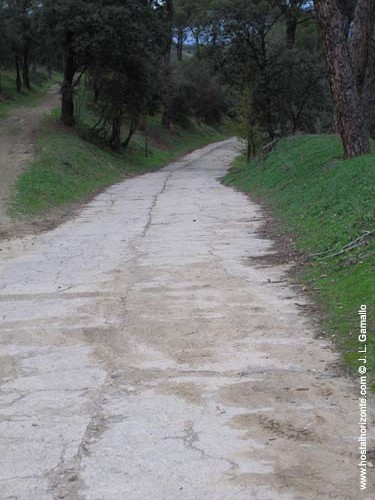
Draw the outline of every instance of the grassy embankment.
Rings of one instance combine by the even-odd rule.
[[[18,179],[10,211],[10,216],[34,215],[64,204],[87,199],[101,188],[108,186],[130,175],[140,174],[158,169],[175,158],[206,144],[224,139],[224,134],[206,126],[193,126],[189,129],[176,131],[172,133],[162,130],[158,119],[152,119],[149,128],[148,155],[145,154],[144,136],[140,133],[136,134],[127,150],[121,153],[114,153],[102,145],[86,140],[76,132],[68,130],[58,124],[58,111],[56,110],[45,122],[40,134],[36,159]]]
[[[373,231],[375,227],[375,154],[343,161],[341,144],[336,136],[312,136],[299,136],[283,140],[267,158],[247,164],[243,157],[238,159],[224,181],[228,185],[234,186],[259,198],[270,204],[276,216],[281,220],[282,231],[293,236],[296,247],[309,256],[302,280],[309,283],[316,292],[323,314],[323,327],[337,342],[342,350],[345,362],[353,371],[358,368],[358,352],[359,317],[357,312],[361,303],[368,306],[368,370],[373,372],[375,368],[375,238],[368,238],[368,243],[335,256],[343,247],[361,236],[364,231]]]
[[[61,75],[57,72],[52,73],[50,78],[44,69],[39,69],[36,71],[31,71],[30,75],[32,91],[22,88],[21,92],[17,92],[15,81],[15,73],[7,70],[1,70],[0,74],[1,76],[0,109],[0,119],[5,118],[14,108],[22,106],[31,106],[40,98],[44,95],[53,84],[58,82]]]

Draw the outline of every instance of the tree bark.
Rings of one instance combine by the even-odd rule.
[[[171,67],[171,53],[173,41],[173,36],[172,23],[174,16],[174,7],[173,0],[166,0],[166,20],[168,28],[168,34],[167,41],[164,54],[164,90],[163,101],[164,107],[162,117],[162,125],[165,129],[169,130],[171,127],[171,113],[170,109],[171,105],[171,101],[170,97],[172,84],[171,79],[172,74]]]
[[[64,56],[64,76],[61,88],[61,94],[62,98],[61,105],[61,119],[64,125],[68,127],[74,126],[74,88],[73,84],[75,71],[74,51],[72,47],[73,35],[68,33],[65,39]]]
[[[201,59],[200,40],[200,29],[198,28],[194,29],[193,27],[192,31],[194,38],[195,42],[196,54],[197,59],[199,60]]]
[[[30,82],[29,71],[30,64],[29,57],[29,51],[27,46],[25,46],[23,51],[22,64],[22,79],[24,87],[25,87],[29,90],[31,90],[31,86]]]
[[[177,59],[180,63],[183,59],[183,53],[184,33],[184,28],[181,26],[178,27],[177,36]]]
[[[271,105],[271,101],[270,97],[266,97],[266,123],[267,131],[270,141],[273,141],[275,137],[275,134],[273,126],[273,122]]]
[[[350,50],[355,79],[359,96],[362,95],[363,88],[368,62],[370,44],[374,25],[375,13],[375,0],[357,0],[357,2],[354,13],[354,19],[351,36],[350,45]]]
[[[136,131],[137,129],[137,124],[135,120],[133,120],[130,122],[128,134],[125,140],[122,144],[125,149],[128,147],[132,137]]]
[[[121,141],[122,116],[122,112],[118,112],[113,118],[112,120],[111,141],[111,146],[114,151],[118,151],[120,149]]]
[[[286,21],[286,39],[287,49],[289,49],[290,50],[294,48],[295,43],[297,26],[298,22],[296,17],[292,15],[289,15]]]
[[[289,50],[294,48],[296,38],[296,34],[298,23],[299,18],[301,14],[303,2],[299,0],[291,0],[287,2],[284,0],[280,0],[277,2],[283,14],[285,20],[286,26],[286,45]]]
[[[344,147],[345,157],[349,158],[368,153],[370,149],[369,135],[363,115],[355,77],[352,67],[348,41],[345,32],[346,25],[345,18],[338,8],[336,0],[314,0],[316,14],[320,25],[324,53],[328,70],[331,90],[336,109],[337,125]]]
[[[15,59],[16,77],[16,84],[17,92],[21,92],[22,84],[22,82],[20,72],[20,67],[18,55],[15,55]]]

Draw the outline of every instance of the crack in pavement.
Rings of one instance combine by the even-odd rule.
[[[160,190],[153,196],[152,202],[148,212],[146,223],[144,228],[142,232],[142,238],[146,237],[148,231],[152,223],[152,220],[153,212],[158,202],[159,197],[163,194],[167,187],[167,185],[170,179],[174,173],[174,171],[172,171],[167,174],[165,179]]]

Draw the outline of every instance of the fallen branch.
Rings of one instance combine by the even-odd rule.
[[[369,239],[375,236],[375,231],[369,231],[365,230],[362,235],[349,243],[343,247],[338,251],[334,253],[330,253],[329,255],[324,255],[332,251],[332,249],[310,255],[310,257],[314,257],[323,256],[319,260],[327,258],[332,258],[353,250],[362,246],[367,243]]]
[[[278,144],[280,140],[278,137],[277,139],[275,139],[271,142],[267,144],[261,149],[260,156],[262,158],[266,156],[272,152]]]

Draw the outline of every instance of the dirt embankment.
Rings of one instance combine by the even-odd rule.
[[[0,122],[0,176],[1,180],[0,187],[0,239],[9,237],[29,232],[33,229],[31,222],[26,220],[14,222],[8,215],[9,201],[14,184],[17,178],[30,163],[34,156],[36,148],[38,130],[46,113],[59,105],[59,98],[58,87],[54,86],[44,97],[31,107],[20,107],[13,111],[10,116]]]

